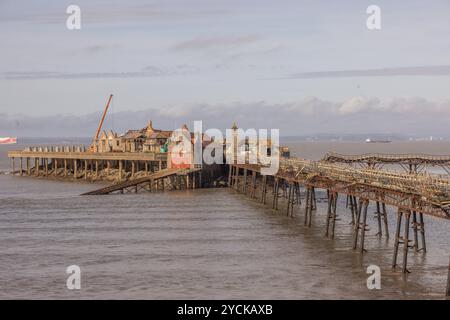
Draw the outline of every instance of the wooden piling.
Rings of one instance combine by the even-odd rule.
[[[39,176],[40,172],[40,169],[39,158],[35,158],[35,176]]]
[[[73,160],[73,176],[74,174],[73,179],[76,180],[77,178],[77,160]]]
[[[54,176],[57,176],[58,166],[58,159],[54,159],[53,162],[54,172]]]

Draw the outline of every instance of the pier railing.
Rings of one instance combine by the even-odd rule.
[[[450,162],[450,155],[432,155],[420,153],[389,154],[387,153],[373,153],[357,154],[353,155],[343,154],[332,152],[327,152],[323,158],[324,161],[333,162],[356,162],[372,160],[375,161],[386,162],[410,161],[414,160],[433,162]]]

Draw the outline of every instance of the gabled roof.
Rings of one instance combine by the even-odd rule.
[[[145,134],[139,130],[128,130],[128,131],[120,137],[123,139],[130,139],[145,138]]]
[[[151,134],[146,138],[151,139],[166,139],[170,137],[172,133],[171,131],[159,131]]]

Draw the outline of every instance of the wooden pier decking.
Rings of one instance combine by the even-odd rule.
[[[107,175],[114,174],[119,181],[124,180],[127,173],[130,173],[132,178],[139,171],[144,171],[146,175],[166,168],[167,164],[167,153],[133,152],[109,152],[99,153],[95,152],[33,151],[9,151],[8,156],[11,160],[12,170],[13,174],[42,176],[54,176],[71,177],[75,180],[82,178],[86,180],[100,180],[99,171],[104,171]],[[20,160],[17,168],[16,166],[16,159]]]

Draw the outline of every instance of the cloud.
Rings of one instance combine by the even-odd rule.
[[[202,120],[205,128],[228,129],[235,120],[242,128],[279,128],[281,135],[302,135],[318,133],[352,134],[371,133],[396,133],[417,136],[442,135],[450,138],[450,129],[448,125],[450,118],[450,100],[436,102],[417,97],[395,97],[384,99],[373,97],[353,97],[341,102],[333,102],[314,97],[306,97],[297,101],[276,104],[263,101],[210,104],[197,104],[164,106],[138,111],[121,111],[107,116],[104,128],[112,128],[120,133],[132,128],[140,128],[145,126],[148,120],[152,119],[156,127],[171,129],[179,127],[186,122],[191,127],[194,120]],[[90,136],[94,133],[101,115],[99,112],[80,116],[70,115],[61,115],[37,117],[5,114],[0,114],[0,135],[37,136],[60,136],[64,137],[77,136]]]
[[[86,0],[79,0],[75,3],[80,6],[82,15],[83,23],[90,25],[121,23],[147,23],[150,21],[166,21],[177,22],[187,20],[193,20],[208,17],[214,17],[228,15],[234,11],[227,8],[217,8],[217,6],[211,6],[187,4],[182,1],[175,1],[171,3],[164,1],[153,1],[153,3],[149,3],[144,0],[130,0],[125,3],[113,2],[105,0],[93,2]],[[43,3],[39,2],[25,2],[1,0],[0,5],[4,4],[0,13],[0,24],[4,23],[8,23],[53,24],[59,24],[67,15],[65,11],[70,2],[62,4],[58,1],[47,2]]]
[[[215,48],[234,47],[243,45],[247,45],[261,40],[261,36],[257,35],[245,35],[241,36],[229,36],[200,38],[196,38],[189,40],[181,42],[173,46],[171,49],[175,51],[196,50],[208,49]]]
[[[370,69],[351,70],[331,71],[324,71],[306,72],[296,73],[288,76],[288,78],[297,79],[327,78],[359,77],[375,77],[398,76],[446,76],[450,75],[450,65],[442,65],[440,66],[425,66],[405,67]]]
[[[164,76],[186,75],[198,72],[198,69],[193,66],[187,65],[178,65],[173,67],[167,67],[147,66],[138,71],[110,72],[67,72],[45,71],[28,71],[20,72],[12,71],[0,73],[0,77],[1,77],[7,80],[26,80],[49,79],[82,79],[105,78],[142,78]]]

